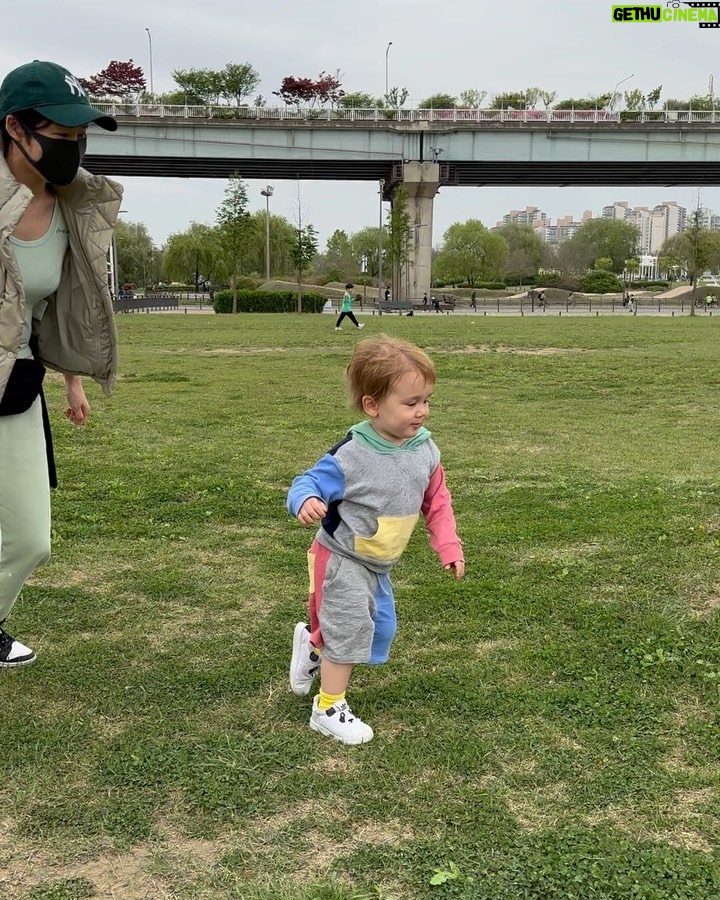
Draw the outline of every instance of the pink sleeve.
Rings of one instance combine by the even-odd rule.
[[[439,556],[442,565],[447,565],[464,560],[461,542],[457,534],[456,525],[451,503],[451,497],[446,485],[444,470],[439,463],[430,479],[428,487],[425,493],[421,509],[430,538],[431,546]]]

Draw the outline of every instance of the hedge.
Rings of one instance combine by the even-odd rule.
[[[243,290],[237,292],[237,312],[268,313],[282,313],[295,312],[297,308],[297,291],[277,291]],[[329,298],[319,294],[309,292],[302,294],[302,306],[303,312],[314,313],[321,313]],[[222,314],[231,313],[233,306],[233,296],[231,291],[223,290],[215,294],[213,306],[216,313]]]

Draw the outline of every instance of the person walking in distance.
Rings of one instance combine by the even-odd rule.
[[[117,340],[107,276],[107,254],[122,197],[122,187],[105,177],[92,175],[80,167],[86,145],[88,124],[94,123],[109,131],[117,130],[116,120],[91,106],[80,83],[67,69],[53,62],[36,61],[11,70],[0,84],[0,668],[15,668],[35,662],[36,652],[7,633],[4,624],[30,574],[50,555],[50,487],[56,483],[49,422],[41,387],[47,365],[64,376],[67,405],[65,415],[76,425],[85,425],[90,411],[80,375],[92,376],[109,394],[117,375]]]
[[[364,328],[364,324],[359,324],[352,310],[353,297],[350,292],[353,288],[353,284],[349,283],[345,285],[345,292],[342,299],[341,311],[336,323],[335,330],[340,332],[343,319],[347,317],[358,329]]]

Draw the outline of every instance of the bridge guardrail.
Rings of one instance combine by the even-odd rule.
[[[720,124],[720,110],[658,110],[610,112],[606,110],[468,109],[369,109],[349,108],[311,109],[252,107],[214,106],[94,102],[95,107],[115,117],[189,119],[193,118],[235,120],[384,122],[385,121],[454,123],[506,123],[659,124]]]

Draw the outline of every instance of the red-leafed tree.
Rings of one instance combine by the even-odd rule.
[[[79,78],[79,82],[91,95],[99,97],[124,97],[141,92],[146,89],[146,80],[142,68],[134,65],[131,59],[126,62],[116,61],[111,61],[105,69],[87,79]]]
[[[273,94],[280,97],[288,105],[299,107],[303,105],[312,106],[338,102],[346,93],[341,88],[339,77],[330,75],[325,72],[321,72],[316,81],[310,78],[298,78],[291,76],[284,78],[279,91],[274,91]]]

